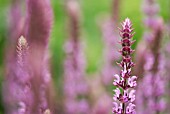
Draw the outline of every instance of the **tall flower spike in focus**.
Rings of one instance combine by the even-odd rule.
[[[121,30],[119,27],[120,32],[121,40],[120,44],[122,45],[122,49],[118,52],[120,52],[122,56],[122,61],[118,64],[120,65],[122,69],[119,76],[118,74],[114,75],[115,79],[113,83],[117,88],[113,91],[115,92],[113,99],[116,101],[112,103],[114,104],[114,106],[112,112],[115,114],[134,114],[136,113],[135,109],[135,105],[133,103],[135,99],[135,93],[134,86],[135,88],[137,84],[136,81],[137,77],[135,76],[131,76],[131,69],[134,65],[133,61],[132,63],[131,54],[135,51],[131,49],[131,45],[135,42],[131,40],[134,34],[132,34],[133,30],[131,22],[129,18],[126,18],[124,22],[123,21]]]

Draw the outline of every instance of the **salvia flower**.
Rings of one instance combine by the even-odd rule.
[[[131,49],[131,45],[135,42],[130,39],[133,37],[132,31],[133,33],[132,25],[130,19],[126,18],[124,22],[122,23],[122,27],[120,30],[120,35],[122,39],[121,40],[120,44],[122,45],[122,49],[118,52],[120,52],[122,56],[122,61],[119,63],[118,63],[121,67],[122,69],[119,76],[118,74],[114,75],[115,79],[116,78],[112,84],[118,87],[114,90],[115,94],[113,98],[115,100],[114,105],[112,112],[116,114],[132,114],[136,113],[135,110],[135,106],[133,103],[135,99],[135,93],[134,86],[135,88],[137,84],[136,81],[137,77],[135,76],[131,76],[131,69],[134,65],[133,61],[132,63],[131,54],[135,51]]]

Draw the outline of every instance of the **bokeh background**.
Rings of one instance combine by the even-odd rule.
[[[86,73],[87,73],[86,77],[91,78],[96,75],[102,70],[102,66],[104,61],[103,54],[103,50],[104,46],[102,36],[100,24],[104,18],[112,15],[113,0],[78,0],[80,7],[81,11],[80,32],[80,39],[84,42],[85,46],[85,57],[87,62]],[[54,20],[50,37],[50,43],[49,47],[51,56],[50,61],[50,66],[51,70],[52,78],[54,82],[56,97],[56,101],[62,102],[63,90],[63,74],[64,70],[63,67],[63,63],[65,56],[63,49],[63,46],[68,37],[67,20],[68,18],[65,7],[65,0],[51,0],[51,4],[53,9],[54,16]],[[136,41],[133,47],[134,50],[142,39],[144,31],[143,18],[144,16],[142,12],[142,0],[120,0],[119,22],[122,22],[126,17],[130,18],[133,23],[133,26],[135,29],[136,34],[135,34],[134,38]],[[6,45],[8,34],[8,23],[9,19],[8,17],[11,1],[9,0],[0,0],[0,87],[2,88],[3,81],[4,77],[5,55],[5,48],[9,46]],[[170,23],[170,0],[158,0],[160,7],[160,16],[162,16],[165,24]],[[0,89],[0,114],[4,114],[4,107],[2,99],[2,89]],[[114,87],[109,87],[108,89],[110,95],[112,95],[112,88]],[[167,36],[165,40],[169,41],[168,37]]]

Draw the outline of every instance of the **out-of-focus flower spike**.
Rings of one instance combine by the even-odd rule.
[[[143,56],[144,60],[141,60],[145,62],[146,63],[140,64],[143,66],[138,66],[139,68],[139,72],[141,68],[144,72],[140,73],[145,75],[144,76],[140,81],[139,84],[138,84],[140,88],[137,89],[137,95],[139,95],[141,96],[137,96],[136,104],[141,106],[137,108],[137,113],[142,114],[148,112],[155,114],[163,113],[166,110],[162,109],[160,111],[159,102],[160,104],[160,100],[164,99],[163,97],[165,93],[164,94],[165,89],[164,86],[166,82],[165,77],[167,76],[164,74],[164,70],[161,68],[159,68],[160,64],[162,67],[165,67],[164,66],[161,60],[162,58],[161,43],[163,35],[163,29],[162,29],[164,25],[163,24],[162,17],[158,16],[159,5],[157,2],[157,0],[142,0],[144,1],[143,6],[143,10],[145,15],[144,20],[145,28],[148,28],[145,30],[150,30],[145,32],[144,37],[146,44],[145,44],[147,48],[145,49],[142,56]],[[144,47],[143,44],[142,47]],[[152,107],[154,108],[149,108]],[[142,99],[142,103],[141,101]]]
[[[50,4],[50,0],[44,0],[43,2],[40,0],[26,0],[27,8],[26,29],[26,37],[28,40],[30,47],[33,47],[30,45],[38,45],[40,47],[41,45],[42,49],[44,47],[46,48],[48,46],[48,42],[51,28],[52,24],[53,16],[52,9]]]
[[[79,27],[80,21],[80,9],[79,4],[77,0],[66,0],[65,3],[68,18],[69,26],[68,38],[65,44],[64,52],[65,50],[66,57],[64,63],[64,99],[65,97],[64,103],[65,109],[65,113],[72,114],[78,114],[82,113],[85,114],[89,114],[90,110],[88,102],[89,101],[85,98],[77,98],[80,96],[86,96],[88,91],[88,86],[86,82],[85,73],[86,62],[84,57],[83,50],[83,46],[80,40],[79,35],[80,31]]]
[[[31,71],[31,76],[35,78],[31,79],[33,78],[29,79],[31,80],[32,89],[34,92],[34,102],[33,109],[35,114],[43,113],[46,109],[50,109],[51,113],[53,113],[53,107],[54,106],[50,105],[55,102],[54,100],[51,104],[50,99],[49,97],[51,97],[49,93],[48,94],[46,93],[52,90],[52,82],[48,67],[48,47],[53,19],[53,13],[52,8],[50,2],[50,0],[26,0],[26,23],[24,29],[25,29],[25,33],[24,35],[27,39],[29,46],[30,53],[29,54],[29,67]]]

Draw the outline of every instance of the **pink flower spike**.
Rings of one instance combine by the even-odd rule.
[[[120,65],[122,69],[120,73],[120,76],[116,74],[116,75],[113,76],[116,78],[113,83],[115,86],[119,87],[114,90],[115,93],[113,99],[116,101],[120,102],[120,106],[122,106],[122,109],[116,110],[113,111],[114,114],[134,114],[135,111],[134,106],[136,105],[132,105],[132,101],[133,103],[135,99],[135,90],[132,88],[136,87],[137,83],[136,84],[137,77],[135,76],[131,76],[131,70],[134,65],[135,65],[132,60],[131,55],[134,51],[131,47],[131,46],[134,42],[132,39],[133,35],[135,35],[131,32],[135,29],[132,28],[132,24],[129,18],[126,18],[124,22],[120,25],[122,25],[122,27],[119,31],[122,38],[120,42],[120,43],[122,47],[119,52],[121,53],[122,57],[121,63],[120,61],[119,64]],[[120,90],[119,88],[121,88],[121,92]]]

